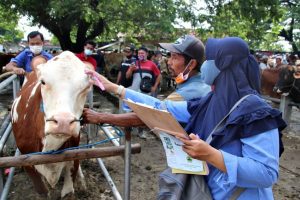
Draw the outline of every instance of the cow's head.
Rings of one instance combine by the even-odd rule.
[[[284,93],[288,93],[291,89],[293,85],[294,79],[295,81],[295,77],[297,73],[297,72],[296,68],[293,66],[287,66],[283,68],[282,69],[279,74],[279,78],[273,89],[273,91],[279,93],[279,94]]]
[[[41,85],[42,103],[45,119],[45,134],[44,147],[43,151],[55,149],[59,148],[65,141],[71,137],[77,137],[79,133],[80,127],[79,119],[82,113],[88,91],[90,90],[89,78],[84,71],[88,66],[81,61],[72,53],[68,51],[66,51],[43,64],[39,64],[36,68],[36,73]]]

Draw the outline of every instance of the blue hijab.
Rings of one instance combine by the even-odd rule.
[[[197,134],[201,139],[205,140],[214,128],[226,115],[238,100],[244,96],[249,94],[253,94],[243,101],[230,115],[225,124],[219,131],[214,133],[211,145],[217,148],[230,141],[237,138],[249,137],[275,128],[283,129],[286,125],[281,117],[281,113],[267,104],[264,100],[259,97],[260,81],[259,66],[255,59],[250,53],[248,46],[242,39],[235,37],[229,37],[221,39],[208,39],[206,46],[206,60],[215,60],[216,67],[221,71],[214,82],[215,89],[206,96],[202,98],[195,99],[188,102],[188,110],[191,115],[190,121],[186,127],[186,132]]]

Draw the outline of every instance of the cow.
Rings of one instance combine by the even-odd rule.
[[[279,74],[282,68],[269,68],[271,69],[267,69],[261,70],[261,94],[264,95],[269,96],[271,97],[280,99],[280,95],[277,93],[273,91],[273,89],[275,85],[278,80],[279,76]]]
[[[123,60],[124,56],[122,53],[118,53],[112,52],[113,53],[104,54],[104,58],[106,67],[106,70],[111,77],[109,78],[112,79],[116,79],[119,69]]]
[[[91,67],[80,61],[72,52],[66,51],[46,62],[43,58],[35,58],[32,62],[33,72],[27,75],[18,97],[14,101],[11,113],[13,131],[18,149],[22,154],[26,154],[34,152],[44,152],[52,150],[56,150],[79,145],[80,133],[80,126],[79,119],[81,116],[86,99],[87,94],[91,87],[88,75],[85,74],[84,70]],[[84,177],[79,164],[79,159],[74,161],[37,165],[28,167],[24,167],[29,176],[32,180],[36,191],[40,194],[48,195],[48,190],[43,181],[44,177],[52,188],[56,185],[60,177],[64,171],[64,183],[61,192],[61,197],[74,194],[74,189],[73,184],[77,175],[79,183],[85,189]]]
[[[275,83],[274,91],[278,93],[278,94],[287,93],[293,102],[300,103],[300,67],[297,68],[297,67],[289,65],[289,66],[284,67],[281,71],[279,75],[279,78],[276,84]]]

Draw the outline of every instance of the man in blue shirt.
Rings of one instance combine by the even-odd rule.
[[[211,90],[210,86],[204,83],[200,75],[200,67],[204,60],[204,46],[201,40],[191,35],[184,35],[176,40],[174,43],[159,43],[160,46],[170,52],[170,57],[168,60],[168,67],[170,75],[175,81],[177,85],[176,90],[167,97],[168,100],[178,101],[189,100],[201,97],[206,95]]]
[[[32,31],[34,32],[29,33],[27,37],[28,44],[29,48],[27,48],[24,50],[14,58],[12,58],[10,62],[6,65],[6,70],[9,71],[13,71],[15,74],[20,75],[24,75],[26,71],[27,72],[31,72],[32,71],[31,64],[33,57],[41,55],[42,56],[48,60],[52,58],[53,56],[43,50],[44,40],[43,34],[37,31]]]

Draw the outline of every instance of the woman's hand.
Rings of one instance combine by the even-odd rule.
[[[213,148],[214,147],[212,147],[204,141],[200,139],[199,138],[198,136],[194,134],[189,134],[190,140],[181,138],[180,140],[184,143],[183,148],[184,151],[193,158],[196,159],[202,160],[206,160],[207,158],[210,154]]]
[[[119,86],[111,82],[103,76],[96,72],[92,70],[87,70],[86,68],[85,73],[91,77],[90,82],[94,85],[98,86],[100,89],[105,90],[109,92],[117,93],[116,92],[118,87]]]
[[[184,144],[182,148],[188,155],[195,159],[206,161],[213,165],[222,171],[226,172],[226,168],[224,162],[223,157],[221,152],[210,145],[204,141],[200,139],[199,138],[198,136],[194,134],[189,134],[190,140],[188,139],[180,138],[180,139]]]

